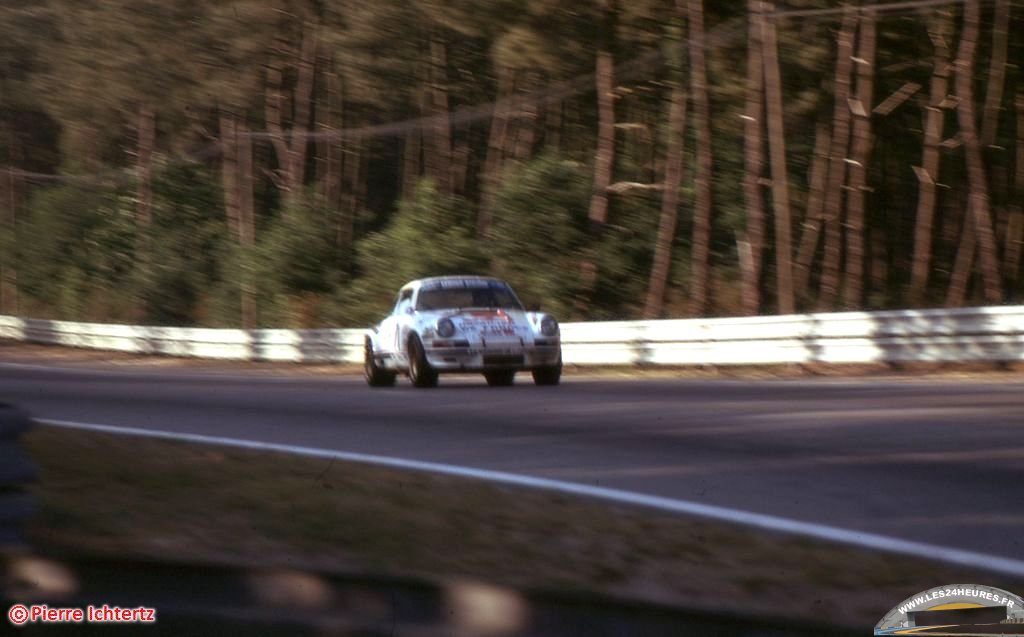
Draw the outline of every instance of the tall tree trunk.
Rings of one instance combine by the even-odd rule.
[[[524,161],[529,160],[532,155],[537,135],[538,108],[535,99],[530,99],[531,93],[535,92],[540,81],[535,72],[526,73],[519,91],[525,99],[519,108],[515,122],[515,142],[513,146],[513,155],[517,160]]]
[[[434,179],[439,192],[444,193],[452,193],[451,162],[452,144],[451,127],[448,114],[449,108],[447,66],[447,45],[439,35],[433,34],[429,43],[430,112],[433,118],[430,134],[430,147],[426,157],[427,174]]]
[[[143,287],[147,287],[152,265],[150,230],[152,218],[152,163],[156,137],[156,117],[154,109],[148,103],[139,106],[137,115],[136,184],[136,218],[135,259],[136,266],[142,274]],[[145,318],[148,310],[144,295],[140,293],[135,296],[132,319],[142,322]]]
[[[598,132],[594,163],[594,177],[588,215],[589,244],[581,263],[581,288],[576,310],[578,314],[583,314],[589,306],[598,278],[598,267],[596,254],[608,216],[609,202],[609,188],[611,184],[615,154],[614,59],[613,54],[617,8],[615,0],[603,0],[595,67],[595,80],[598,109]]]
[[[366,141],[361,138],[348,140],[345,144],[342,171],[342,192],[340,204],[337,238],[337,243],[342,254],[351,254],[355,233],[355,220],[364,204],[363,190],[365,182],[364,159],[364,148]]]
[[[778,51],[775,23],[769,20],[765,22],[764,37],[764,65],[769,144],[772,181],[772,196],[774,209],[776,250],[776,271],[778,307],[780,313],[789,314],[795,312],[795,307],[792,276],[792,227],[788,173],[786,161],[782,98],[782,87],[779,68]],[[765,12],[774,11],[774,6],[768,2],[762,5]]]
[[[953,308],[963,307],[965,302],[975,256],[977,242],[975,226],[970,208],[972,204],[968,202],[968,211],[963,217],[962,234],[951,276],[945,306]]]
[[[993,29],[992,46],[986,96],[983,113],[980,143],[982,147],[988,147],[995,143],[999,120],[999,113],[1003,95],[1007,57],[1008,39],[1007,25],[1010,21],[1010,0],[995,0],[995,6],[993,18]]]
[[[238,187],[239,243],[243,253],[245,266],[242,271],[241,290],[241,312],[243,329],[251,329],[256,327],[256,294],[254,276],[248,265],[252,257],[251,253],[256,241],[255,213],[253,183],[253,151],[251,134],[245,121],[239,121],[237,129],[238,153]]]
[[[300,194],[305,181],[305,171],[310,123],[310,111],[318,41],[317,25],[307,19],[303,25],[296,66],[296,81],[292,103],[294,115],[289,128],[285,133],[283,122],[286,100],[283,85],[283,66],[279,60],[273,59],[267,67],[268,89],[266,93],[265,110],[266,125],[278,160],[280,178],[276,181],[284,196],[285,208]]]
[[[599,117],[597,148],[595,158],[595,167],[593,191],[588,216],[591,222],[599,227],[606,223],[608,214],[608,187],[611,183],[615,152],[614,87],[614,65],[611,51],[602,50],[598,52],[597,65],[598,105]]]
[[[957,110],[965,152],[970,190],[970,202],[968,208],[974,219],[974,229],[978,242],[978,250],[986,302],[993,304],[1001,302],[1003,294],[995,240],[992,224],[986,175],[982,160],[974,113],[973,94],[973,69],[980,22],[980,0],[968,0],[965,4],[964,25],[956,65],[956,92],[959,100]]]
[[[940,150],[945,120],[944,104],[947,98],[950,70],[950,50],[948,42],[953,30],[953,15],[951,10],[945,8],[938,15],[934,23],[934,29],[930,34],[935,50],[929,102],[926,111],[924,126],[922,163],[917,172],[919,183],[914,239],[914,247],[909,300],[913,307],[920,306],[926,297],[928,282],[932,259],[932,236],[941,158]]]
[[[852,162],[849,169],[850,187],[847,204],[847,249],[845,275],[843,290],[844,305],[849,309],[860,309],[863,303],[863,281],[865,265],[865,195],[872,143],[871,117],[873,108],[875,51],[876,45],[876,16],[871,9],[861,11],[857,55],[857,86],[852,139]]]
[[[329,209],[336,210],[340,203],[341,186],[342,142],[337,136],[343,125],[343,100],[341,92],[341,80],[330,59],[324,58],[321,61],[325,89],[317,107],[314,128],[319,135],[317,143],[317,179],[319,183],[319,191],[324,202]]]
[[[697,316],[705,314],[709,304],[710,250],[712,219],[712,158],[710,113],[707,86],[707,71],[705,57],[705,38],[703,8],[703,0],[686,0],[687,16],[689,31],[689,43],[691,90],[693,98],[696,154],[694,215],[692,236],[690,314]]]
[[[155,144],[156,130],[156,117],[154,109],[148,104],[144,104],[139,107],[137,118],[137,144],[136,171],[137,175],[136,188],[137,195],[136,208],[136,215],[137,225],[141,228],[149,227],[152,216],[152,158]]]
[[[488,139],[483,175],[483,186],[477,224],[477,238],[487,238],[492,221],[494,200],[500,184],[500,175],[504,161],[504,152],[509,124],[509,109],[508,102],[512,97],[512,71],[505,68],[497,68],[497,92]]]
[[[850,116],[849,103],[854,35],[857,23],[857,15],[853,9],[848,9],[844,14],[837,40],[837,57],[835,78],[832,144],[825,203],[825,239],[824,260],[819,293],[819,309],[833,309],[838,290],[840,265],[842,256],[843,188],[845,184],[850,128]]]
[[[237,125],[236,116],[222,107],[219,113],[219,123],[221,154],[222,189],[225,206],[226,220],[229,233],[236,242],[240,240],[240,200]]]
[[[326,193],[326,200],[329,207],[333,210],[337,210],[338,218],[338,227],[337,245],[339,249],[339,256],[349,254],[352,248],[350,224],[342,207],[344,153],[347,142],[343,139],[331,140],[327,173],[328,187]],[[330,110],[330,124],[332,131],[339,131],[345,129],[344,108],[344,96],[342,90],[340,75],[332,70],[328,77],[328,106]]]
[[[871,228],[869,232],[870,250],[870,276],[873,295],[887,292],[889,271],[888,260],[888,252],[885,229],[879,228]],[[868,309],[882,309],[875,307],[871,307]],[[888,298],[887,293],[884,298]]]
[[[547,150],[557,153],[561,150],[561,137],[563,122],[563,112],[564,104],[561,100],[553,103],[550,102],[545,104],[544,109],[545,130],[544,137],[544,145]]]
[[[763,136],[765,107],[763,103],[764,81],[763,43],[764,18],[761,12],[761,0],[747,0],[750,18],[748,52],[744,146],[745,150],[745,169],[743,186],[747,212],[746,226],[743,241],[740,246],[740,261],[742,272],[742,301],[744,314],[755,315],[759,313],[761,305],[760,285],[765,229],[765,203],[762,189],[764,145]]]
[[[402,198],[407,200],[411,197],[417,182],[421,175],[422,133],[419,129],[414,128],[405,133],[403,142],[402,171]]]
[[[1009,213],[1009,220],[1006,238],[1005,258],[1006,264],[1007,282],[1011,290],[1015,290],[1020,274],[1022,249],[1024,249],[1024,195],[1024,82],[1019,82],[1017,88],[1017,92],[1014,104],[1016,112],[1016,151],[1015,168],[1012,189],[1013,195]]]
[[[9,153],[7,169],[0,176],[2,183],[0,187],[0,232],[7,235],[1,245],[12,250],[16,247],[16,231],[19,182],[14,169],[12,144],[8,145]],[[11,253],[0,255],[0,313],[11,315],[17,315],[19,311],[17,260]]]
[[[320,199],[326,204],[330,187],[330,182],[328,177],[331,151],[334,140],[330,139],[331,132],[329,108],[329,97],[326,90],[322,88],[314,97],[315,108],[313,109],[312,124],[311,128],[316,136],[313,156],[316,191]],[[330,63],[325,56],[320,56],[317,61],[317,67],[322,70],[319,74],[320,83],[327,85],[328,77],[331,73]]]
[[[452,165],[451,169],[452,181],[452,189],[455,194],[461,195],[465,194],[469,171],[469,167],[471,152],[470,144],[468,140],[462,140],[454,145],[452,153]]]
[[[831,141],[831,131],[829,123],[820,120],[816,127],[814,154],[810,171],[809,190],[800,244],[797,252],[794,279],[795,294],[804,302],[810,302],[810,284],[812,265],[818,249],[824,216],[825,187],[829,168],[829,153]]]
[[[660,218],[643,317],[650,319],[656,319],[661,317],[666,289],[671,268],[672,250],[676,232],[683,166],[687,96],[682,84],[678,83],[672,90],[667,130],[664,185]]]

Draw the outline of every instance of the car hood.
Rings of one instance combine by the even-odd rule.
[[[492,309],[465,309],[437,313],[435,319],[448,318],[454,322],[458,334],[469,336],[485,335],[514,337],[531,335],[536,331],[541,317],[535,313],[518,310]]]

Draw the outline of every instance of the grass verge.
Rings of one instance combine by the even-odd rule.
[[[25,436],[25,445],[40,467],[41,479],[34,487],[43,507],[29,528],[29,538],[41,553],[302,568],[322,572],[472,579],[528,590],[584,591],[696,609],[749,613],[862,627],[870,626],[903,598],[930,587],[955,582],[976,582],[1014,590],[1024,590],[1024,582],[979,572],[637,508],[456,478],[275,454],[40,427]]]

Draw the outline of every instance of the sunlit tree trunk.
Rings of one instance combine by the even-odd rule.
[[[684,133],[686,117],[686,92],[680,82],[672,88],[667,131],[664,184],[660,218],[651,273],[649,280],[644,312],[645,318],[656,319],[661,317],[665,294],[671,268],[673,244],[675,240],[678,217],[679,195],[682,178],[684,150]]]
[[[472,152],[468,140],[461,140],[453,145],[452,156],[452,165],[451,169],[452,189],[455,194],[461,195],[465,194],[468,180],[470,159]]]
[[[401,193],[403,200],[411,197],[417,181],[421,175],[422,133],[417,127],[406,131],[403,139],[402,158],[402,188]]]
[[[837,55],[834,94],[834,108],[832,142],[825,202],[825,237],[824,258],[818,303],[820,309],[830,309],[834,307],[839,285],[839,273],[842,254],[843,190],[845,184],[850,128],[850,115],[849,104],[854,35],[857,23],[857,14],[851,8],[845,12],[837,38]]]
[[[535,92],[541,82],[534,72],[526,72],[520,91],[524,100],[522,104],[518,109],[518,115],[515,121],[515,142],[513,146],[513,155],[517,160],[524,161],[529,160],[532,155],[537,135],[538,109],[536,101],[531,94]]]
[[[1010,0],[995,0],[995,6],[993,18],[993,26],[992,49],[988,76],[986,97],[983,110],[980,143],[982,147],[989,147],[995,143],[999,120],[999,113],[1002,101],[1004,88],[1008,45],[1008,25],[1010,21]]]
[[[953,16],[951,10],[942,10],[936,19],[930,35],[935,51],[929,101],[926,107],[922,162],[920,167],[916,170],[919,182],[911,281],[908,297],[912,306],[920,306],[926,297],[932,258],[932,235],[941,158],[939,145],[942,140],[945,118],[944,104],[947,98],[950,72],[950,52],[948,41],[952,34]]]
[[[152,216],[152,160],[156,136],[156,117],[154,109],[148,104],[144,104],[139,107],[137,127],[136,188],[136,215],[137,223],[140,228],[145,228],[150,225]]]
[[[691,277],[689,313],[696,316],[705,314],[709,305],[710,249],[712,218],[712,162],[711,129],[705,55],[705,38],[703,8],[703,0],[686,0],[689,31],[691,92],[693,97],[696,153],[694,212],[691,252]]]
[[[219,125],[221,156],[222,190],[229,233],[234,240],[238,242],[240,234],[238,144],[236,115],[222,108],[219,113]]]
[[[147,287],[153,265],[152,261],[150,231],[153,199],[152,186],[152,166],[154,149],[156,141],[156,113],[150,104],[143,104],[138,107],[136,130],[136,209],[135,266],[141,274],[142,288]],[[138,321],[145,320],[148,308],[141,290],[137,290],[131,317]]]
[[[763,32],[764,26],[760,0],[749,0],[748,4],[750,19],[748,47],[746,102],[744,145],[745,151],[745,169],[743,186],[747,212],[744,240],[739,245],[742,274],[742,295],[743,313],[754,316],[759,313],[761,304],[760,285],[765,228],[764,198],[762,189],[764,144],[763,135],[765,110],[763,102],[764,86],[763,47]]]
[[[852,161],[849,168],[850,187],[847,204],[848,211],[846,232],[847,246],[845,277],[843,288],[844,305],[849,309],[859,309],[863,303],[863,281],[865,266],[865,195],[872,143],[871,119],[873,106],[876,35],[876,17],[873,11],[867,10],[861,12],[857,56],[857,85],[852,140]]]
[[[872,227],[869,231],[868,236],[870,256],[870,277],[873,296],[888,291],[889,276],[888,247],[886,240],[886,229],[878,227]],[[888,300],[887,293],[884,298]]]
[[[945,306],[953,308],[962,307],[965,303],[976,252],[977,239],[969,200],[967,212],[963,215],[963,223],[961,236],[947,294]]]
[[[447,44],[439,35],[434,34],[429,41],[429,71],[430,85],[428,91],[431,115],[433,120],[429,133],[430,144],[425,155],[427,174],[434,179],[438,191],[442,193],[452,193],[451,161],[452,149],[451,125],[449,119],[449,104],[447,66]]]
[[[596,80],[598,91],[598,101],[599,123],[593,191],[588,218],[598,226],[606,224],[608,213],[608,187],[611,183],[614,160],[615,129],[614,88],[614,65],[611,51],[606,49],[598,52]]]
[[[576,304],[577,313],[582,314],[589,308],[592,295],[598,281],[598,267],[596,253],[608,217],[609,203],[609,188],[611,184],[615,155],[614,58],[613,54],[617,8],[614,0],[602,0],[602,14],[595,65],[595,80],[598,108],[598,131],[594,162],[594,175],[588,215],[588,232],[590,243],[581,262],[581,278],[580,295]]]
[[[776,272],[778,307],[780,313],[789,314],[795,311],[792,277],[792,227],[788,173],[786,162],[782,91],[778,57],[778,47],[774,21],[765,22],[764,37],[764,65],[769,145],[776,249]],[[773,5],[767,3],[763,6],[766,12],[773,10]]]
[[[243,262],[241,288],[241,311],[243,328],[250,329],[256,327],[256,295],[254,275],[250,268],[252,253],[256,240],[255,212],[253,182],[253,150],[251,133],[245,121],[239,121],[237,130],[238,150],[238,192],[239,242],[243,256]]]
[[[291,201],[300,194],[305,181],[305,173],[310,121],[310,111],[318,41],[317,26],[307,19],[303,24],[297,59],[295,63],[296,75],[292,104],[293,118],[286,132],[283,121],[287,100],[284,93],[284,68],[279,59],[273,59],[267,66],[267,88],[265,104],[265,116],[267,128],[277,157],[279,178],[276,184],[284,195],[286,210]]]
[[[980,20],[980,0],[968,0],[965,5],[964,24],[956,65],[956,91],[958,99],[957,111],[967,164],[970,193],[969,211],[973,218],[973,227],[977,238],[979,258],[986,302],[994,304],[1001,302],[1003,294],[995,240],[991,217],[987,180],[982,160],[974,113],[973,94],[973,70]]]
[[[1015,100],[1016,122],[1016,152],[1015,169],[1012,187],[1013,197],[1009,212],[1009,219],[1006,237],[1005,255],[1007,283],[1016,296],[1020,293],[1016,289],[1020,274],[1022,249],[1024,249],[1024,83],[1019,83]]]
[[[482,239],[488,235],[492,221],[494,199],[500,184],[500,175],[503,164],[509,122],[508,111],[508,101],[512,96],[512,71],[500,67],[497,71],[497,95],[492,116],[484,165],[481,199],[477,222],[477,236]]]
[[[825,189],[829,166],[829,152],[831,141],[831,132],[829,124],[821,120],[816,127],[814,154],[810,171],[809,188],[803,227],[795,263],[794,282],[795,294],[804,302],[810,302],[810,283],[812,266],[819,246],[824,214]]]
[[[251,134],[243,120],[225,108],[221,108],[219,114],[221,158],[221,180],[227,223],[231,237],[239,245],[241,256],[241,267],[239,272],[240,310],[242,326],[247,329],[255,327],[255,295],[252,277],[249,267],[251,256],[249,252],[255,243],[255,228],[252,174],[252,151]]]
[[[546,103],[544,107],[545,132],[544,141],[544,145],[547,150],[557,153],[561,150],[561,144],[563,121],[563,111],[564,105],[562,101],[558,101],[553,103]]]
[[[13,167],[13,157],[8,156],[8,168],[0,174],[0,233],[6,235],[0,244],[12,251],[15,249],[19,180]],[[17,260],[12,253],[0,254],[0,313],[16,316],[19,312]],[[11,148],[12,144],[8,144],[9,155],[13,155]]]
[[[318,189],[323,201],[333,211],[339,206],[341,191],[341,156],[343,143],[339,137],[340,131],[343,127],[341,80],[330,59],[323,58],[320,63],[323,70],[321,75],[324,87],[321,97],[318,101],[315,117],[314,128],[318,135],[316,146],[317,150],[316,158]]]
[[[343,160],[341,170],[341,195],[339,207],[338,234],[338,244],[341,248],[346,250],[346,261],[350,254],[354,242],[355,228],[355,221],[360,210],[364,205],[365,174],[364,165],[364,150],[366,141],[361,138],[346,140],[343,149]]]

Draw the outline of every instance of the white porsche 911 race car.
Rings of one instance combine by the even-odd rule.
[[[536,385],[558,385],[562,367],[559,326],[554,318],[545,313],[526,311],[509,285],[500,279],[475,276],[445,276],[412,281],[401,288],[391,314],[366,334],[364,371],[368,385],[375,387],[393,386],[398,373],[406,373],[415,387],[435,387],[440,373],[473,372],[483,374],[490,386],[512,385],[516,372],[530,370]]]

